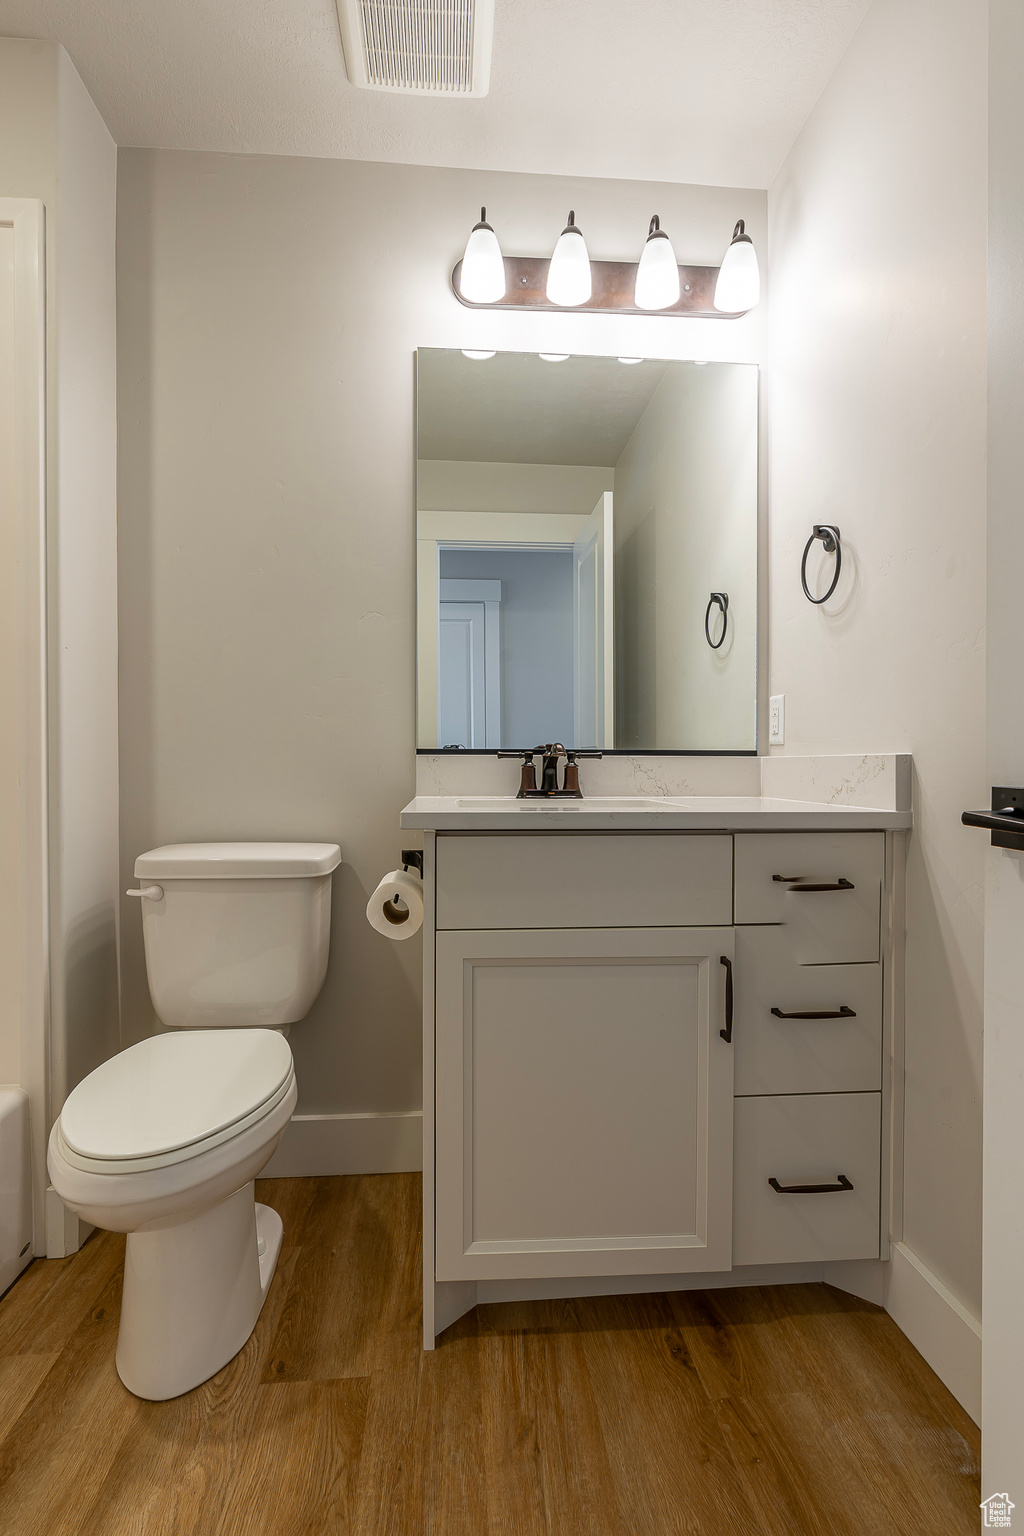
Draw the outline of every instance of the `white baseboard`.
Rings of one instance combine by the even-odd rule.
[[[890,1261],[871,1260],[823,1265],[825,1281],[839,1288],[883,1307],[973,1420],[980,1424],[981,1400],[981,1325],[905,1243],[895,1243]]]
[[[66,1207],[52,1186],[48,1186],[45,1193],[45,1254],[47,1258],[65,1258],[77,1252],[95,1228]]]
[[[267,1178],[408,1172],[422,1170],[422,1111],[293,1116],[273,1157],[260,1176]]]
[[[893,1245],[884,1305],[897,1324],[974,1421],[981,1424],[981,1325],[921,1260],[903,1242]]]

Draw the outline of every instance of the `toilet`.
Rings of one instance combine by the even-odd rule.
[[[102,1064],[71,1092],[50,1134],[47,1165],[54,1189],[69,1208],[97,1227],[127,1233],[124,1286],[115,1364],[121,1380],[136,1396],[157,1401],[181,1395],[215,1374],[241,1349],[255,1326],[279,1256],[284,1228],[276,1211],[255,1201],[253,1181],[271,1157],[294,1110],[297,1092],[286,1027],[304,1018],[323,985],[328,960],[332,873],[342,860],[339,845],[322,843],[220,843],[169,845],[141,855],[134,866],[140,888],[127,893],[140,899],[149,990],[157,1013],[169,1032],[139,1042]]]

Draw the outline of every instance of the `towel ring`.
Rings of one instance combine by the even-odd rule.
[[[804,548],[801,564],[801,583],[805,597],[814,605],[822,605],[833,595],[840,577],[842,562],[842,550],[839,527],[835,525],[814,525],[812,533]],[[806,565],[809,552],[814,541],[820,538],[826,553],[835,553],[836,558],[834,575],[826,593],[820,598],[813,597],[808,587],[806,576]]]
[[[712,649],[719,649],[725,641],[728,627],[728,593],[712,592],[706,609],[704,625],[707,642]],[[710,630],[710,621],[712,608],[717,605],[720,610],[723,620],[723,628],[720,638],[716,643],[712,640]]]

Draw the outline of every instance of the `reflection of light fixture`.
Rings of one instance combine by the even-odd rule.
[[[707,360],[694,360],[694,366],[707,366]]]
[[[714,303],[716,310],[728,313],[745,312],[759,303],[759,270],[753,243],[745,231],[745,222],[741,218],[735,225],[732,240],[721,265],[715,290]]]
[[[680,284],[679,271],[673,247],[667,235],[660,227],[660,218],[656,215],[651,219],[648,237],[643,250],[637,270],[634,295],[636,307],[645,310],[660,310],[676,304],[680,297]]]
[[[486,208],[481,207],[481,219],[474,227],[467,242],[459,280],[459,290],[462,296],[471,303],[483,304],[496,302],[503,298],[506,290],[506,281],[503,257],[494,230],[486,220]]]
[[[539,353],[540,359],[549,362],[559,362],[567,360],[571,354]]]
[[[468,359],[473,360],[488,360],[496,355],[495,351],[474,350],[462,349],[462,355]]]
[[[570,210],[567,223],[555,246],[549,265],[546,286],[546,298],[553,304],[566,308],[579,306],[590,300],[592,292],[592,282],[590,262],[584,237],[575,223],[574,212]]]
[[[640,357],[619,356],[617,359],[620,363],[628,365],[637,364],[644,360]]]

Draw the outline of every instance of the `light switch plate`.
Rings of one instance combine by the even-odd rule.
[[[785,738],[785,695],[770,696],[769,705],[769,743],[783,745]]]

